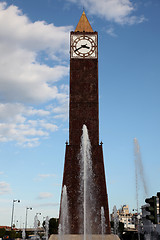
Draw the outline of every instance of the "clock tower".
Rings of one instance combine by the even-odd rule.
[[[91,206],[92,224],[89,234],[102,234],[101,226],[102,216],[101,209],[104,209],[104,234],[110,234],[109,210],[104,167],[102,143],[99,145],[99,109],[98,86],[98,36],[97,32],[94,32],[84,12],[83,12],[79,22],[74,32],[71,32],[70,37],[70,94],[69,117],[69,143],[66,143],[66,148],[63,181],[63,186],[66,186],[68,202],[68,223],[69,227],[68,234],[83,234],[82,219],[83,205],[80,201],[80,166],[79,159],[80,147],[82,132],[82,128],[84,124],[87,126],[89,137],[91,144],[91,149],[92,167],[94,175],[93,183],[94,187],[95,197],[94,210],[92,214],[92,208]],[[61,198],[60,215],[60,224],[62,224],[62,200]]]

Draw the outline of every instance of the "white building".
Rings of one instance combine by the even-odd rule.
[[[124,224],[124,228],[127,229],[135,229],[135,214],[130,213],[129,210],[129,206],[127,205],[123,205],[122,208],[117,211],[118,218],[119,222],[125,223]],[[113,220],[113,212],[111,215],[111,219]]]

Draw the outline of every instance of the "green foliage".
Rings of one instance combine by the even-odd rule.
[[[124,228],[124,223],[120,222],[118,224],[118,234],[121,236],[123,234]],[[111,221],[110,224],[111,224],[111,228],[114,229],[114,221]]]
[[[58,223],[59,219],[55,218],[51,218],[49,221],[49,232],[50,236],[52,234],[58,234]],[[42,225],[45,226],[45,224]]]
[[[3,238],[6,234],[6,232],[5,228],[1,228],[0,231],[0,238]]]
[[[114,222],[112,221],[110,222],[111,228],[114,228]]]
[[[20,231],[16,233],[16,238],[22,238],[22,231]]]
[[[120,235],[122,235],[124,230],[124,223],[120,222],[119,221],[118,231]]]
[[[0,230],[0,238],[6,239],[10,238],[8,239],[22,238],[22,232],[21,231],[17,232],[13,230],[9,231],[4,228],[3,228],[1,229]]]
[[[15,239],[16,237],[16,231],[12,230],[10,231],[8,231],[9,238],[11,239]]]

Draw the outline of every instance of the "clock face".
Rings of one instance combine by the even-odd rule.
[[[71,38],[71,57],[74,58],[97,58],[97,35],[93,35],[89,36],[85,35],[72,35]]]

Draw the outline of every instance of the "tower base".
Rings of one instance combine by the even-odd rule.
[[[87,201],[88,219],[90,219],[88,226],[87,233],[89,234],[91,233],[95,235],[101,235],[102,230],[101,229],[101,207],[105,208],[104,209],[104,232],[109,235],[111,232],[109,217],[108,197],[107,192],[106,186],[104,166],[103,157],[103,152],[102,145],[92,145],[91,148],[92,152],[91,156],[92,160],[92,182],[89,182],[89,186],[88,190],[91,197]],[[81,170],[79,158],[80,154],[80,147],[75,145],[66,145],[65,164],[64,169],[63,182],[63,186],[65,185],[67,190],[68,204],[68,224],[66,227],[66,234],[74,235],[79,236],[83,235],[84,230],[83,227],[84,220],[83,213],[83,202],[84,196],[82,196],[83,190],[80,185],[81,185]],[[61,217],[62,202],[61,201],[59,224],[63,225],[63,221]]]

